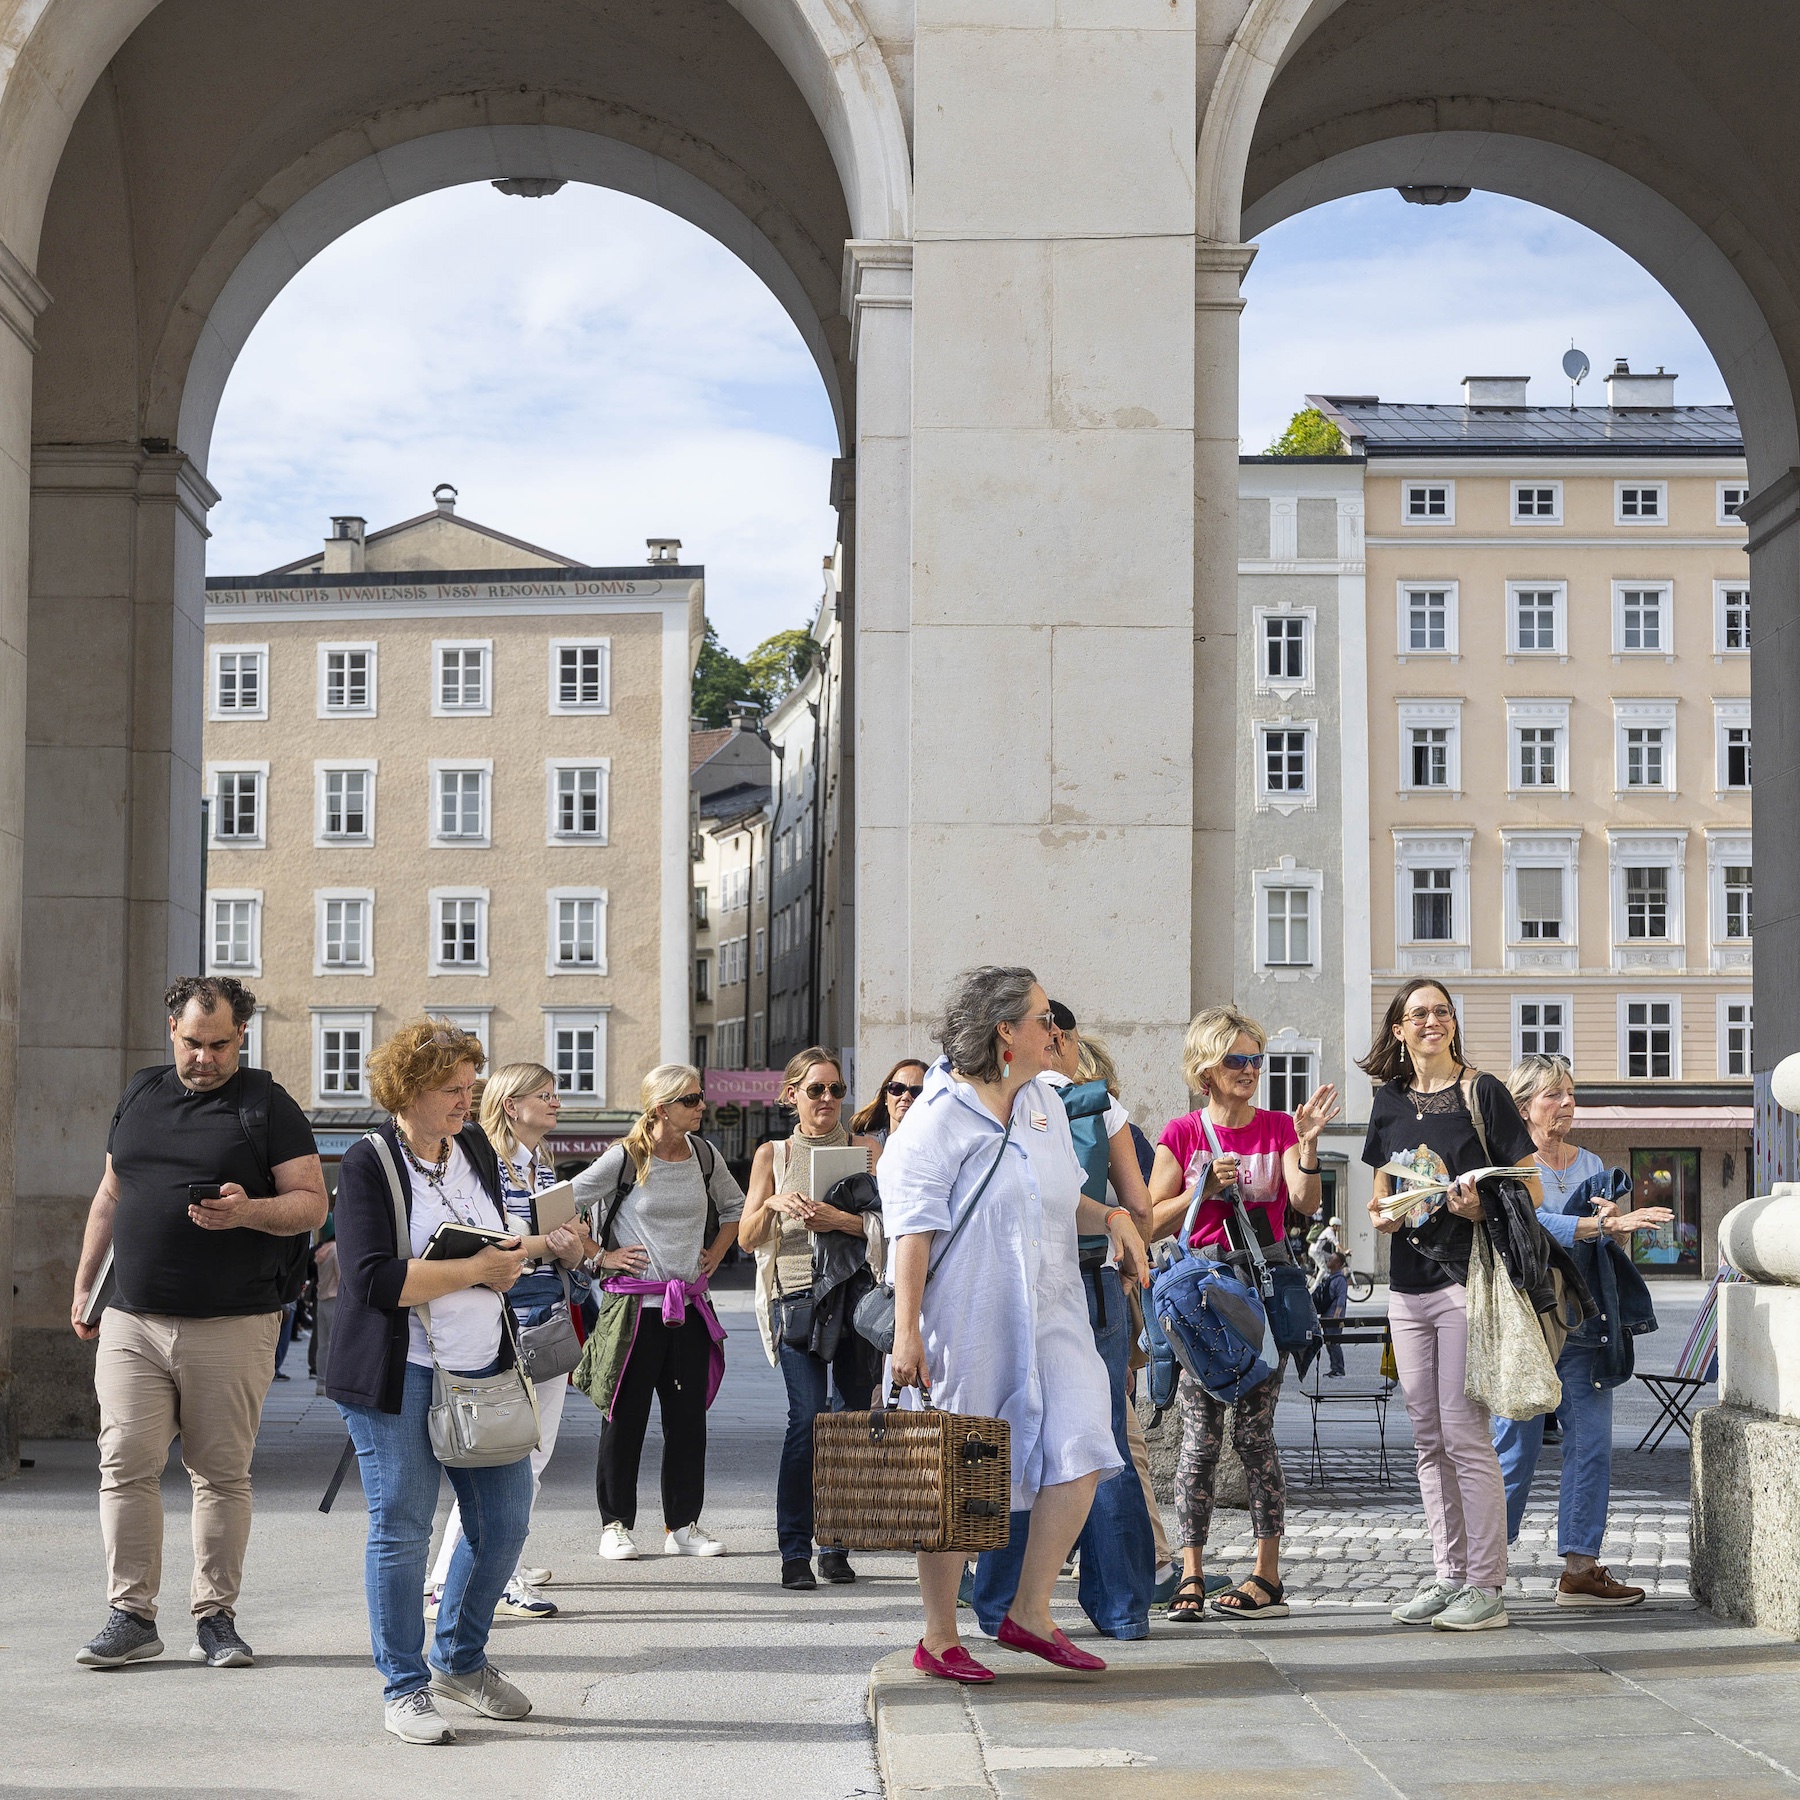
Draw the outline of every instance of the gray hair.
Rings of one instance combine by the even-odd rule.
[[[999,1080],[1002,1073],[997,1028],[1001,1022],[1016,1023],[1024,1018],[1037,977],[1029,968],[985,965],[959,973],[946,1003],[942,1020],[935,1034],[953,1069],[964,1076],[987,1081]]]
[[[1522,1115],[1537,1094],[1553,1089],[1574,1088],[1574,1079],[1571,1065],[1565,1057],[1551,1054],[1533,1053],[1525,1056],[1514,1066],[1507,1079],[1508,1090]]]

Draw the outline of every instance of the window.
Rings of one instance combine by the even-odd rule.
[[[1666,482],[1641,483],[1615,483],[1615,522],[1621,524],[1661,524],[1666,522]]]
[[[1504,966],[1517,970],[1575,969],[1579,964],[1577,923],[1580,862],[1583,834],[1580,828],[1509,827],[1501,830]]]
[[[1417,788],[1430,787],[1449,787],[1449,746],[1450,732],[1447,727],[1410,727],[1410,786]]]
[[[1679,1000],[1675,998],[1621,998],[1620,1071],[1624,1079],[1673,1079],[1679,1076]]]
[[[1517,733],[1518,759],[1517,783],[1520,788],[1535,787],[1560,788],[1559,732],[1553,727],[1521,727]]]
[[[363,1105],[369,1103],[366,1062],[372,1036],[372,1014],[360,1013],[315,1012],[313,1016],[314,1046],[314,1091],[316,1105]]]
[[[1665,1225],[1633,1233],[1630,1243],[1631,1260],[1648,1274],[1698,1277],[1701,1270],[1701,1152],[1696,1148],[1630,1149],[1629,1170],[1634,1193],[1647,1194],[1652,1202],[1668,1205],[1675,1217]]]
[[[1441,868],[1416,868],[1411,871],[1412,926],[1411,937],[1417,942],[1450,941],[1454,938],[1453,870]]]
[[[1715,651],[1720,654],[1747,653],[1750,649],[1750,592],[1748,586],[1715,582]]]
[[[1512,488],[1513,502],[1513,517],[1516,522],[1551,523],[1560,524],[1562,519],[1562,490],[1560,482],[1515,483]]]
[[[1718,1037],[1719,1043],[1718,1068],[1720,1076],[1749,1078],[1752,1072],[1753,1032],[1753,1002],[1748,998],[1720,996]]]
[[[764,972],[766,964],[766,937],[765,930],[759,926],[754,934],[753,960],[754,972],[760,974]]]
[[[760,1011],[752,1016],[750,1052],[751,1066],[761,1067],[765,1059],[765,1015]]]
[[[487,974],[487,917],[489,896],[486,890],[458,890],[434,889],[429,893],[433,934],[432,973]]]
[[[345,715],[372,716],[376,710],[376,647],[372,644],[321,644],[319,648],[319,689],[318,710],[320,717]]]
[[[1402,700],[1398,702],[1401,764],[1398,783],[1402,790],[1460,790],[1460,726],[1461,700]]]
[[[591,888],[552,890],[548,896],[548,918],[549,940],[547,970],[551,975],[576,973],[606,974],[606,927],[607,895],[604,890]]]
[[[1508,585],[1512,642],[1509,648],[1513,654],[1565,653],[1564,615],[1566,589],[1561,585]]]
[[[741,983],[745,978],[745,956],[747,940],[744,936],[723,941],[718,948],[718,981],[721,988]]]
[[[207,972],[260,975],[260,931],[262,896],[261,890],[222,891],[215,890],[208,894],[209,924],[207,947]]]
[[[1400,651],[1402,655],[1452,653],[1456,650],[1456,588],[1452,585],[1406,586],[1401,589]]]
[[[694,888],[694,920],[697,928],[707,928],[709,924],[709,890],[703,886]]]
[[[1567,791],[1568,769],[1566,750],[1571,701],[1536,697],[1506,699],[1511,751],[1508,786],[1513,792]]]
[[[1263,735],[1264,791],[1269,794],[1305,794],[1310,788],[1308,765],[1308,733],[1302,729],[1265,729]]]
[[[1565,917],[1563,889],[1564,873],[1561,868],[1526,866],[1514,870],[1519,940],[1524,941],[1561,941],[1564,935]]]
[[[610,709],[610,646],[607,640],[559,641],[550,645],[550,712],[555,713],[604,713]]]
[[[1309,618],[1292,614],[1265,615],[1263,622],[1263,673],[1266,681],[1273,683],[1305,683],[1309,677]]]
[[[315,844],[369,843],[373,841],[373,792],[375,767],[373,763],[346,765],[314,764],[317,794]]]
[[[216,719],[267,719],[266,672],[267,646],[216,647],[212,652],[212,717]]]
[[[1312,967],[1313,963],[1313,889],[1305,887],[1271,887],[1264,889],[1264,912],[1266,939],[1265,963],[1272,968]]]
[[[1615,653],[1658,653],[1666,655],[1672,651],[1670,588],[1666,585],[1617,584],[1615,588]]]
[[[696,959],[695,970],[695,998],[697,1002],[709,1002],[712,996],[712,960],[703,956]]]
[[[364,970],[368,961],[368,900],[360,898],[328,898],[320,902],[319,959],[327,972],[335,970]]]
[[[1631,787],[1664,787],[1664,728],[1627,727],[1625,732],[1626,754],[1626,786]]]
[[[448,764],[435,762],[431,764],[433,800],[431,840],[434,844],[484,848],[489,842],[491,762]]]
[[[1608,829],[1614,968],[1630,970],[1681,969],[1685,958],[1684,894],[1687,832],[1636,828]]]
[[[708,1035],[703,1031],[695,1034],[693,1041],[693,1063],[696,1070],[703,1074],[709,1066],[708,1051]]]
[[[1714,700],[1716,786],[1720,793],[1749,790],[1752,778],[1751,741],[1751,703],[1747,698]]]
[[[741,1068],[745,1065],[743,1059],[744,1029],[742,1019],[719,1021],[714,1034],[715,1066],[722,1068]]]
[[[1613,705],[1616,741],[1616,789],[1621,798],[1647,791],[1673,792],[1676,788],[1675,725],[1676,704],[1674,700],[1614,700]]]
[[[1747,864],[1727,864],[1722,867],[1723,910],[1723,937],[1728,940],[1750,940],[1753,930],[1753,894],[1752,867]]]
[[[433,646],[435,673],[432,710],[434,714],[490,714],[492,710],[490,684],[492,644],[486,641],[461,643],[436,642]]]
[[[1527,1055],[1570,1056],[1572,1004],[1568,999],[1515,998],[1512,1003],[1515,1062]]]
[[[1265,1069],[1265,1099],[1263,1103],[1267,1110],[1291,1114],[1301,1106],[1311,1094],[1313,1083],[1313,1057],[1306,1052],[1266,1052]]]
[[[1723,482],[1717,484],[1717,524],[1728,525],[1741,523],[1740,508],[1748,501],[1750,490],[1746,485]]]
[[[1667,939],[1669,935],[1669,871],[1662,867],[1639,867],[1627,866],[1624,871],[1626,936],[1635,939]]]
[[[558,1094],[590,1100],[597,1105],[604,1105],[606,1093],[605,1074],[606,1012],[554,1012],[546,1013],[546,1062],[554,1073]]]
[[[608,829],[607,796],[609,763],[564,764],[547,762],[549,802],[549,838],[552,843],[570,840],[605,843]]]
[[[1402,513],[1404,522],[1410,524],[1453,524],[1455,516],[1455,484],[1451,482],[1434,483],[1408,483],[1404,485]]]
[[[1394,831],[1395,852],[1394,933],[1397,966],[1404,972],[1439,972],[1470,967],[1469,928],[1469,884],[1472,831]]]
[[[265,840],[264,794],[268,771],[266,763],[232,768],[212,768],[211,841],[221,847],[261,848]]]

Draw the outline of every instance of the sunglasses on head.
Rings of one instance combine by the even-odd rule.
[[[1235,1071],[1260,1071],[1265,1059],[1263,1053],[1246,1054],[1228,1053],[1221,1058],[1221,1062],[1224,1067]]]
[[[906,1097],[918,1099],[923,1094],[923,1086],[909,1084],[896,1080],[888,1083],[884,1091],[888,1095],[896,1099]]]
[[[808,1084],[802,1091],[808,1099],[817,1101],[829,1094],[832,1098],[841,1100],[847,1094],[847,1085],[840,1080],[829,1083],[815,1082]]]

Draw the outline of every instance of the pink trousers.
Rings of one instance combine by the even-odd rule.
[[[1389,1317],[1395,1360],[1416,1446],[1417,1471],[1439,1579],[1453,1584],[1499,1589],[1508,1577],[1505,1492],[1486,1407],[1466,1395],[1467,1333],[1466,1288],[1453,1285],[1429,1294],[1390,1294]]]

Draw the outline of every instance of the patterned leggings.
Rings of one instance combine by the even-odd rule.
[[[1184,1548],[1201,1548],[1206,1542],[1212,1516],[1217,1469],[1222,1446],[1226,1405],[1210,1397],[1184,1373],[1178,1383],[1183,1438],[1176,1473],[1178,1521]],[[1274,1414],[1286,1361],[1283,1356],[1271,1378],[1245,1396],[1235,1409],[1232,1437],[1235,1448],[1245,1467],[1254,1537],[1280,1537],[1285,1528],[1285,1480],[1274,1436]]]

